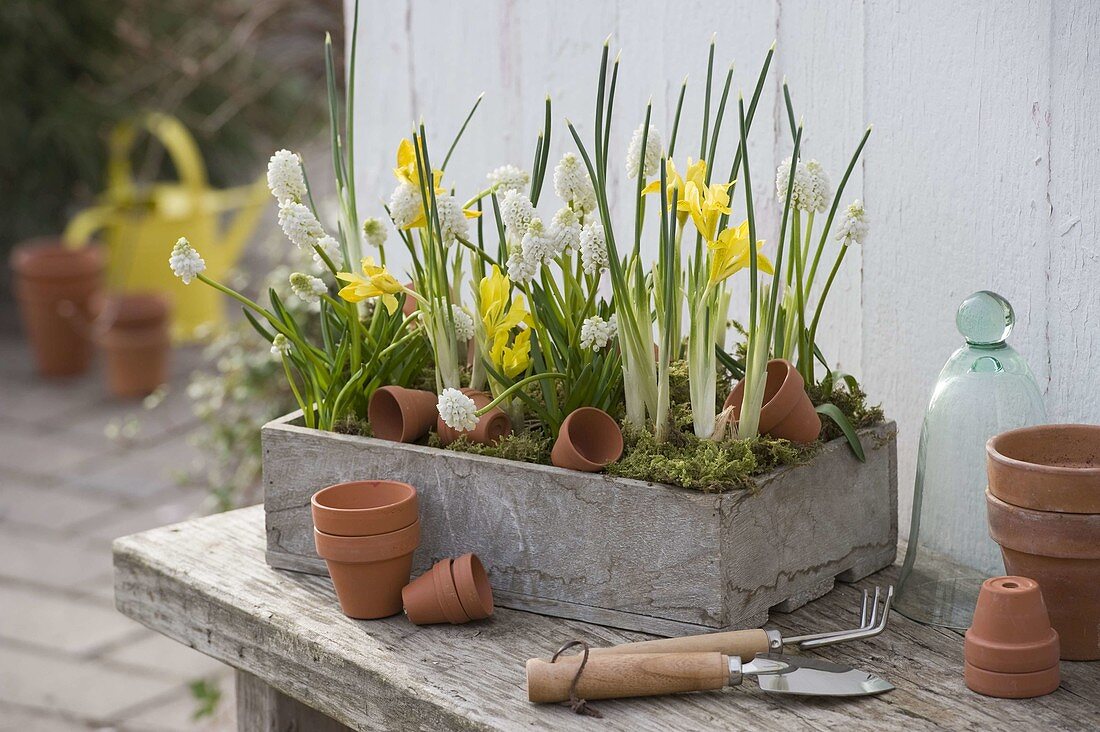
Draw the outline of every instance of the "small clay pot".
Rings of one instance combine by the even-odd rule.
[[[102,320],[106,328],[98,338],[105,355],[108,387],[112,394],[121,397],[143,397],[151,393],[168,380],[168,363],[171,348],[168,315],[168,300],[162,296],[153,294],[118,295],[107,299],[97,319],[97,324]]]
[[[48,377],[76,375],[88,370],[93,354],[93,341],[84,326],[93,318],[93,297],[101,289],[104,264],[103,256],[99,248],[89,247],[74,249],[66,248],[59,240],[39,239],[19,245],[13,250],[10,261],[14,276],[14,292],[39,374]]]
[[[419,307],[419,301],[411,295],[406,294],[404,302],[402,306],[403,316],[407,318],[417,311]],[[406,282],[404,286],[408,289],[415,292],[414,282]]]
[[[798,443],[811,443],[818,439],[821,431],[821,420],[806,392],[804,381],[794,365],[783,359],[773,359],[767,363],[767,375],[759,423],[759,433],[785,439]],[[724,408],[733,407],[734,420],[739,418],[744,395],[745,381],[741,380],[733,389],[725,401]]]
[[[605,411],[591,407],[581,407],[570,413],[562,423],[551,454],[552,463],[558,467],[588,472],[597,472],[621,457],[624,445],[620,426]]]
[[[438,417],[437,406],[437,396],[430,391],[410,389],[398,386],[385,386],[376,389],[371,398],[368,409],[368,418],[374,437],[381,439],[406,443],[418,440],[428,433]]]
[[[968,686],[977,693],[1006,698],[1023,698],[1050,693],[1059,685],[1059,635],[1052,628],[1039,584],[1030,578],[1013,576],[986,579],[980,590],[971,627],[966,633],[964,642],[965,676]]]
[[[488,445],[495,444],[502,437],[512,432],[512,424],[510,418],[500,407],[495,407],[480,417],[477,426],[471,431],[460,431],[452,429],[438,416],[437,421],[437,432],[443,445],[448,445],[463,436],[472,442]],[[481,391],[465,388],[460,391],[472,399],[478,409],[482,409],[492,401],[491,395]]]
[[[1012,430],[995,436],[987,442],[987,469],[989,490],[999,499],[1009,504],[1034,510],[1086,514],[1100,514],[1100,425],[1042,425]]]
[[[472,554],[467,554],[455,560],[447,559],[439,561],[430,569],[405,587],[402,593],[406,617],[413,623],[419,625],[443,623],[459,624],[490,617],[493,611],[492,593],[488,578],[480,561]]]
[[[335,536],[314,529],[316,552],[325,560],[343,613],[355,619],[373,619],[391,616],[402,610],[402,590],[409,582],[414,551],[420,543],[420,523],[416,522],[397,531],[371,536]]]
[[[317,491],[311,498],[311,508],[314,524],[317,530],[331,535],[356,537],[384,534],[405,528],[418,520],[418,496],[415,488],[407,483],[384,480],[368,480],[336,484]]]
[[[1100,514],[1078,514],[1034,510],[1008,504],[986,490],[986,497],[990,534],[1000,546],[1006,569],[1011,574],[1029,577],[1037,581],[1042,589],[1052,625],[1060,636],[1061,658],[1067,660],[1100,660]]]

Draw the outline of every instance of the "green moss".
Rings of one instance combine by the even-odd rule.
[[[516,461],[543,464],[550,464],[551,439],[539,432],[506,435],[495,445],[483,445],[471,442],[462,437],[444,449],[506,459]],[[429,440],[429,446],[442,447],[436,434],[432,433]]]
[[[860,429],[880,423],[884,420],[884,414],[880,405],[868,405],[866,394],[853,378],[841,385],[830,384],[829,380],[807,387],[807,393],[815,405],[831,402],[845,414],[856,429]],[[822,419],[823,427],[821,440],[825,442],[843,436],[840,429],[831,419]]]

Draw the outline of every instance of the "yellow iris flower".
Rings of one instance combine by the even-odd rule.
[[[491,274],[483,278],[479,285],[479,295],[480,313],[487,339],[495,343],[498,335],[502,333],[506,336],[509,331],[521,323],[531,324],[531,317],[525,306],[523,295],[518,295],[509,303],[511,283],[508,277],[502,274],[498,266],[493,264]]]
[[[685,178],[679,174],[672,160],[666,160],[666,198],[670,207],[674,198],[683,199],[684,195]],[[689,157],[686,175],[686,180],[701,186],[705,184],[707,165],[703,159],[693,162]],[[642,191],[642,195],[660,192],[660,178],[658,177],[647,185]],[[678,210],[677,215],[679,221],[682,226],[688,215],[686,210],[682,211]]]
[[[412,141],[406,138],[400,142],[397,152],[397,165],[393,170],[394,175],[399,181],[413,185],[416,189],[420,189],[419,172],[417,166],[416,150]],[[435,192],[437,196],[445,195],[447,189],[442,185],[443,171],[438,169],[433,169],[432,174]],[[403,228],[406,229],[421,228],[426,226],[427,218],[421,205],[421,210],[416,218]],[[462,209],[466,219],[473,219],[481,216],[481,212],[471,209]]]
[[[530,349],[531,329],[529,328],[521,331],[516,335],[511,346],[507,346],[508,336],[508,331],[500,331],[495,339],[490,355],[495,367],[511,380],[515,378],[526,371],[531,365]]]
[[[703,182],[695,180],[687,180],[683,194],[678,204],[678,212],[686,212],[690,215],[695,226],[706,242],[712,242],[715,238],[715,231],[720,215],[731,213],[728,190],[733,185],[733,181],[726,183],[716,183],[708,186]]]
[[[339,280],[349,283],[340,290],[338,294],[344,300],[355,303],[375,297],[381,297],[383,304],[391,315],[399,307],[395,294],[406,291],[404,286],[389,273],[384,266],[378,266],[370,256],[361,260],[363,275],[357,273],[341,272],[336,275]]]
[[[715,241],[708,243],[710,254],[709,286],[715,286],[737,272],[750,266],[751,249],[749,244],[748,225],[746,220],[736,227],[730,227],[721,232]],[[767,274],[774,274],[774,269],[770,260],[760,252],[765,242],[757,241],[757,265],[759,270]]]

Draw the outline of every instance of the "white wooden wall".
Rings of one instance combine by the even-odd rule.
[[[1012,301],[1019,320],[1012,342],[1031,362],[1054,421],[1100,421],[1100,2],[841,1],[777,0],[716,3],[696,0],[595,2],[576,0],[509,2],[498,0],[362,2],[357,91],[357,171],[363,215],[379,215],[393,184],[390,172],[396,143],[422,115],[429,127],[439,157],[479,92],[487,97],[447,172],[461,194],[482,188],[486,171],[508,161],[528,168],[547,92],[555,102],[552,162],[573,146],[561,121],[568,115],[589,136],[599,53],[606,34],[623,53],[612,150],[622,154],[652,95],[655,120],[667,138],[680,79],[691,75],[678,158],[696,151],[708,38],[718,32],[717,69],[736,60],[735,89],[750,94],[760,62],[773,39],[779,40],[776,59],[750,146],[758,208],[770,214],[775,235],[774,167],[790,151],[779,84],[787,76],[798,113],[806,116],[805,155],[823,161],[835,182],[867,123],[875,130],[845,198],[863,197],[873,221],[864,249],[850,253],[830,303],[821,341],[826,353],[858,377],[899,423],[903,534],[906,530],[920,419],[941,365],[960,342],[952,321],[957,304],[973,290],[994,289]],[[737,118],[730,115],[718,159],[728,166]]]

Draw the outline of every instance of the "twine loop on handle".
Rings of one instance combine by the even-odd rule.
[[[589,645],[583,640],[571,640],[562,645],[552,657],[550,663],[556,662],[563,652],[573,647],[582,646],[582,656],[581,661],[570,685],[569,692],[569,706],[575,714],[598,718],[604,717],[598,710],[588,704],[585,700],[578,697],[576,691],[579,680],[586,666],[589,656]]]

